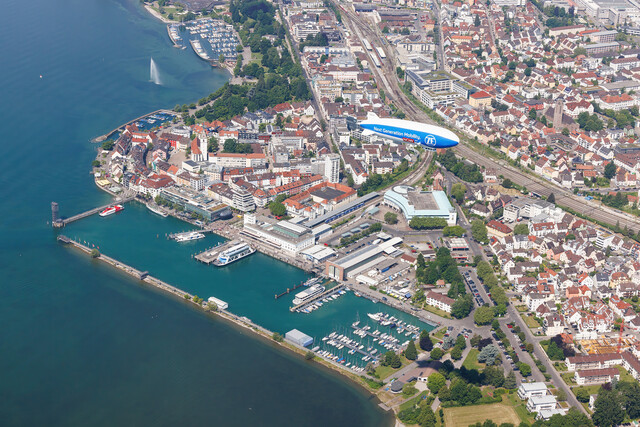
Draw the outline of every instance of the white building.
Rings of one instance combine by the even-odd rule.
[[[340,171],[340,155],[333,153],[324,156],[325,162],[324,175],[328,182],[333,183],[337,183],[341,180],[339,179]]]
[[[522,383],[518,389],[518,395],[522,400],[526,400],[532,397],[537,396],[544,396],[548,394],[548,389],[546,384],[542,382],[536,382],[534,383]]]
[[[315,243],[315,237],[309,227],[304,226],[286,221],[277,221],[262,216],[259,218],[252,214],[246,214],[244,218],[244,227],[242,233],[272,246],[276,251],[282,250],[290,254],[295,255],[307,248],[312,247]]]
[[[556,408],[557,404],[556,396],[550,395],[546,395],[542,396],[532,396],[527,402],[527,409],[531,412],[539,412],[543,410],[552,410]]]

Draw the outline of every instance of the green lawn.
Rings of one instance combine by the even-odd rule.
[[[572,386],[576,384],[576,383],[574,379],[574,373],[572,372],[565,372],[567,373],[562,373],[561,376],[567,385]]]
[[[537,322],[533,316],[525,315],[523,313],[522,317],[528,327],[531,329],[539,328],[541,325]]]
[[[262,60],[262,56],[264,56],[259,52],[252,52],[251,55],[251,61],[249,62],[255,62],[259,64],[260,65]]]
[[[478,353],[479,355],[479,350],[475,348],[472,348],[463,363],[463,366],[469,370],[474,369],[480,370],[485,368],[486,364],[478,362],[477,359]]]
[[[399,410],[400,411],[411,408],[416,404],[420,402],[423,398],[424,397],[428,396],[429,392],[428,390],[425,390],[415,397],[407,401],[400,405]]]
[[[627,373],[629,372],[621,366],[616,366],[616,367],[620,373],[620,382],[634,382],[636,381],[631,374]]]
[[[438,338],[438,340],[442,340],[444,338],[444,334],[447,332],[447,328],[445,327],[446,328],[442,328],[431,335],[435,336],[434,337]]]
[[[531,425],[535,420],[531,413],[530,414],[526,408],[526,402],[522,400],[518,397],[516,393],[511,394],[507,394],[503,395],[503,403],[508,404],[514,409],[521,421]]]
[[[513,407],[509,406],[508,403],[497,403],[486,405],[479,405],[448,408],[444,409],[445,426],[450,427],[466,427],[477,422],[481,422],[491,419],[495,424],[510,423],[514,425],[519,424],[519,416]]]
[[[527,311],[527,307],[524,305],[518,305],[514,307],[520,312],[525,312]]]
[[[444,318],[451,319],[451,315],[448,313],[435,307],[425,304],[424,303],[423,309],[427,311],[437,315]]]

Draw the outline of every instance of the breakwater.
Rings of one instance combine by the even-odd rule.
[[[275,333],[260,325],[255,323],[245,316],[239,316],[228,310],[220,309],[213,311],[208,310],[205,301],[194,300],[195,295],[174,286],[151,275],[146,271],[142,271],[102,253],[93,252],[96,248],[87,245],[63,235],[57,235],[57,241],[66,246],[75,248],[128,274],[135,278],[160,290],[173,295],[200,308],[218,316],[236,325],[252,331],[262,337],[302,355],[306,354],[309,349],[289,341],[274,340]],[[334,361],[316,358],[316,361],[350,378],[361,386],[363,386],[358,377],[364,376],[370,379],[369,375],[357,374],[344,366]]]

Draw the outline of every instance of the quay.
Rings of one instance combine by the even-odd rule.
[[[290,293],[290,292],[299,288],[303,286],[307,286],[308,287],[320,283],[324,280],[322,277],[315,277],[306,281],[294,286],[293,288],[288,288],[283,292],[274,296],[276,300],[285,295]]]
[[[293,312],[312,304],[317,301],[321,299],[334,294],[344,289],[345,285],[342,284],[329,289],[328,289],[309,300],[297,305],[290,307],[290,311]]]
[[[107,133],[101,136],[94,138],[91,142],[97,143],[102,142],[109,138],[113,134],[120,130],[124,130],[127,126],[131,124],[147,117],[153,115],[160,113],[167,114],[176,115],[175,111],[164,109],[160,109],[149,113],[145,114],[126,123],[121,125]]]
[[[123,204],[135,199],[135,196],[131,196],[121,199],[117,199],[113,201],[106,205],[101,206],[81,213],[65,219],[57,218],[57,203],[55,206],[55,211],[53,212],[52,225],[55,228],[62,228],[66,225],[76,221],[93,215],[115,204]],[[54,209],[52,204],[52,210]]]
[[[210,264],[214,262],[217,258],[220,253],[226,249],[236,244],[241,243],[241,241],[235,240],[230,240],[226,242],[221,243],[216,246],[210,248],[194,256],[196,260],[206,264]]]

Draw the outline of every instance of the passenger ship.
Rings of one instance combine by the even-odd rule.
[[[303,303],[312,299],[320,294],[325,291],[325,286],[321,285],[313,285],[307,289],[295,295],[293,302],[293,304],[298,305]]]
[[[217,266],[224,266],[243,258],[252,254],[255,252],[255,249],[245,243],[240,243],[223,251],[219,254],[217,259],[213,261],[213,264]]]
[[[108,216],[121,211],[125,209],[122,205],[118,204],[118,205],[111,206],[107,208],[106,208],[99,213],[99,215],[103,217]]]

